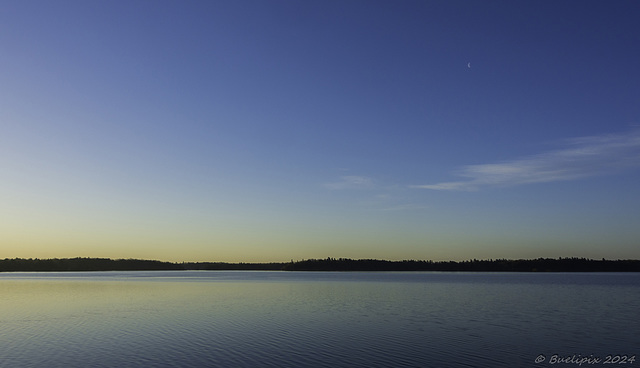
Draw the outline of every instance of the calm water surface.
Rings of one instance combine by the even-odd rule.
[[[543,273],[329,273],[215,271],[150,272],[38,273],[0,273],[0,367],[528,367],[579,366],[575,363],[552,363],[553,355],[605,358],[609,355],[640,355],[640,274],[596,273],[551,274]],[[640,366],[637,362],[611,366]],[[582,366],[603,366],[601,362]],[[545,361],[534,362],[542,354]]]

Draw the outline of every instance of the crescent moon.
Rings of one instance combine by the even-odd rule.
[[[469,67],[467,68],[471,68],[471,63],[469,62],[467,66]]]

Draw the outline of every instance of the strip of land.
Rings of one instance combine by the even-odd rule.
[[[128,259],[90,258],[75,258],[33,259],[16,258],[0,260],[0,272],[53,272],[76,271],[138,271],[161,270],[248,270],[311,271],[429,271],[452,272],[640,272],[640,260],[596,260],[584,258],[556,258],[521,259],[515,260],[501,259],[457,261],[436,261],[414,260],[395,261],[368,259],[355,259],[340,258],[312,259],[279,263],[237,263],[215,262],[188,262],[176,263],[151,260]]]

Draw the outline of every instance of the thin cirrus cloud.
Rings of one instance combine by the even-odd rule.
[[[350,189],[355,189],[368,188],[373,186],[373,181],[371,178],[363,176],[343,176],[340,181],[331,183],[323,184],[326,188],[335,190]]]
[[[535,155],[498,163],[463,166],[456,174],[468,180],[455,181],[424,185],[414,185],[410,187],[437,190],[462,191],[472,191],[488,187],[501,187],[572,180],[617,172],[640,167],[640,129],[626,134],[613,134],[576,138],[567,140],[562,148]]]

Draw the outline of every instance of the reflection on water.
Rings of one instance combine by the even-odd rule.
[[[582,355],[635,354],[638,347],[637,332],[640,326],[636,317],[640,299],[640,276],[634,274],[488,274],[388,273],[198,272],[147,272],[0,274],[0,367],[391,367],[493,367],[538,366],[533,360],[540,354]]]

